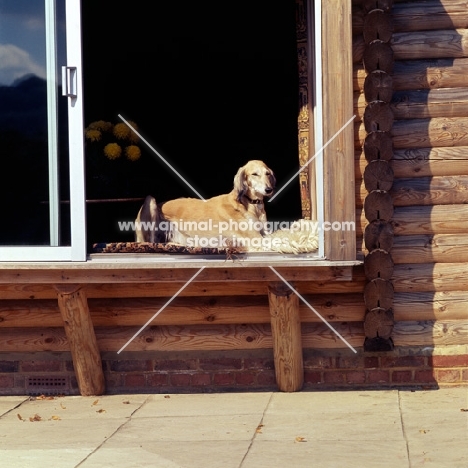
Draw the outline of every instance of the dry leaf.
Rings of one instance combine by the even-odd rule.
[[[53,400],[56,398],[53,396],[47,396],[43,394],[41,395],[37,397],[36,396],[36,400]]]
[[[264,426],[265,425],[262,424],[258,425],[256,429],[256,433],[262,433],[262,429]]]
[[[460,411],[464,412],[468,412],[468,408],[461,408]]]
[[[99,402],[99,399],[95,400],[92,404],[92,406],[96,406]]]
[[[169,395],[165,395],[164,398],[170,398],[170,396]]]
[[[298,437],[295,438],[295,441],[298,442],[307,442],[307,439],[303,437],[298,436]]]
[[[24,419],[23,419],[21,415],[18,413],[17,416],[19,420],[24,421],[26,420]]]
[[[100,409],[95,412],[100,413],[104,413],[107,411],[103,409]]]
[[[62,419],[58,416],[54,415],[51,417],[51,420],[60,420]]]
[[[130,401],[126,400],[127,401],[123,401],[123,404],[130,404]]]
[[[33,415],[35,416],[29,418],[30,422],[41,421],[42,421],[42,418],[37,414]]]
[[[429,432],[429,430],[422,429],[418,431],[421,433],[424,433],[425,434]]]
[[[60,407],[63,409],[66,409],[66,405],[65,407],[62,403],[60,403]]]

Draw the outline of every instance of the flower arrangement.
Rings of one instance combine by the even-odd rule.
[[[103,154],[110,160],[114,160],[120,158],[122,154],[125,154],[126,158],[133,162],[141,158],[141,151],[137,144],[139,140],[138,136],[129,126],[124,123],[113,124],[102,120],[89,124],[85,131],[85,139],[92,144],[96,143],[103,147]],[[132,127],[137,129],[136,123],[129,122]]]
[[[132,128],[123,122],[114,124],[103,120],[99,120],[91,123],[86,127],[84,132],[86,148],[87,190],[90,197],[95,198],[121,197],[130,196],[134,190],[141,171],[140,162],[142,154],[139,145],[139,137],[131,128],[137,129],[137,125],[133,122],[129,122]]]

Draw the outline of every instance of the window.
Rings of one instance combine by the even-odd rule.
[[[151,3],[137,0],[127,9],[111,3],[105,16],[96,14],[92,0],[44,0],[24,1],[2,0],[0,14],[0,53],[31,59],[15,71],[0,62],[0,98],[12,106],[17,118],[12,120],[2,104],[0,112],[0,152],[10,155],[11,166],[0,174],[0,208],[10,227],[0,234],[0,260],[85,260],[95,244],[133,240],[133,232],[119,230],[119,221],[133,220],[145,195],[154,194],[159,201],[185,196],[194,197],[194,193],[141,143],[142,158],[113,160],[97,154],[90,141],[83,142],[83,128],[96,121],[119,123],[118,114],[136,123],[143,136],[206,198],[230,191],[236,169],[249,159],[263,159],[275,171],[281,194],[266,206],[269,221],[280,223],[310,217],[329,230],[320,232],[320,248],[310,259],[355,260],[355,233],[348,223],[355,223],[352,111],[351,6],[339,1],[292,0],[274,3],[264,0],[231,5],[229,13],[221,12],[213,22],[212,5],[168,2]],[[296,43],[296,20],[303,15],[303,45]],[[298,74],[298,46],[306,67],[305,75]],[[297,104],[301,86],[305,99]]]
[[[4,163],[0,176],[0,209],[3,227],[0,231],[0,261],[31,260],[85,260],[84,213],[84,187],[81,84],[80,10],[78,1],[52,0],[3,0],[0,5],[0,135],[0,150]],[[62,66],[67,66],[64,76],[67,90],[62,87]]]

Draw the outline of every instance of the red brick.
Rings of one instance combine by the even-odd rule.
[[[13,374],[9,374],[11,375],[0,375],[0,387],[3,388],[13,388],[14,386],[14,378]]]
[[[267,370],[260,372],[257,376],[257,383],[264,386],[269,385],[267,386],[272,385],[272,386],[276,385],[276,378],[275,371],[273,370]]]
[[[154,363],[154,370],[172,371],[194,370],[198,369],[198,361],[195,359],[189,359],[185,360],[175,359],[173,360],[165,359],[163,360],[156,360]]]
[[[405,356],[387,357],[383,356],[381,359],[381,367],[383,368],[390,367],[394,368],[399,367],[425,367],[425,356]]]
[[[317,384],[322,382],[321,373],[322,372],[316,371],[305,371],[304,376],[304,383],[306,383]]]
[[[450,383],[459,382],[461,379],[461,374],[460,370],[456,369],[437,369],[436,372],[436,378],[438,382],[445,383]]]
[[[189,374],[170,374],[170,381],[172,385],[177,386],[186,386],[186,387],[190,386],[191,380],[191,375]]]
[[[368,383],[389,383],[390,381],[390,374],[388,370],[377,370],[373,371],[367,371],[367,377]]]
[[[236,374],[236,383],[239,385],[245,385],[249,386],[254,384],[256,380],[256,374],[252,372],[240,372]]]
[[[192,375],[191,381],[193,386],[206,386],[211,385],[211,374],[205,373],[199,373]]]
[[[258,358],[260,359],[251,358],[248,358],[244,359],[244,369],[257,369],[270,370],[274,369],[274,360],[272,359],[266,359]]]
[[[351,371],[346,373],[346,379],[347,383],[354,384],[366,383],[366,373],[363,371]]]
[[[234,373],[218,373],[213,376],[213,383],[216,385],[220,385],[222,386],[227,385],[231,385],[235,384],[235,377]]]
[[[222,358],[218,359],[200,359],[200,369],[207,370],[238,370],[242,369],[242,359],[226,358]]]
[[[148,360],[120,360],[118,361],[110,361],[109,366],[110,370],[114,372],[126,372],[147,371],[152,371],[152,361]]]
[[[315,356],[309,356],[304,359],[304,368],[313,369],[329,369],[333,367],[333,361],[331,357]]]
[[[62,370],[62,361],[23,361],[21,364],[21,370],[24,372],[58,372]]]
[[[134,387],[141,387],[145,386],[145,380],[146,382],[145,375],[143,374],[126,374],[124,378],[125,386]]]
[[[147,377],[147,385],[152,387],[167,386],[168,382],[168,374],[159,373],[155,373],[153,374],[148,374]]]
[[[0,361],[0,373],[14,372],[18,372],[19,368],[19,361]]]
[[[457,355],[449,356],[451,355],[440,356],[436,355],[429,358],[429,363],[434,367],[446,367],[444,368],[453,367],[468,367],[468,355]]]
[[[401,383],[411,383],[412,381],[412,371],[408,370],[404,371],[393,371],[391,375],[392,382]]]
[[[434,383],[435,381],[433,370],[429,369],[430,370],[416,370],[414,376],[414,381],[418,383]]]
[[[341,356],[336,358],[336,368],[349,369],[376,368],[379,364],[378,361],[378,357],[370,356],[359,356],[345,357]]]
[[[462,375],[461,377],[462,381],[467,382],[468,382],[468,369],[463,369],[462,371]]]
[[[345,376],[343,372],[336,372],[330,371],[332,372],[324,372],[324,382],[330,384],[344,384],[345,382]]]

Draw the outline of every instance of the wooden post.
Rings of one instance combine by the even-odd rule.
[[[101,360],[93,325],[91,319],[86,296],[80,285],[68,285],[66,286],[55,286],[58,293],[58,302],[71,352],[72,358],[80,392],[82,396],[99,395],[104,394],[105,388],[104,377]]]
[[[277,384],[280,391],[287,392],[292,392],[300,390],[303,385],[304,378],[300,316],[299,309],[298,296],[292,292],[290,288],[284,283],[269,284],[269,291],[268,291],[270,311],[275,369]]]

